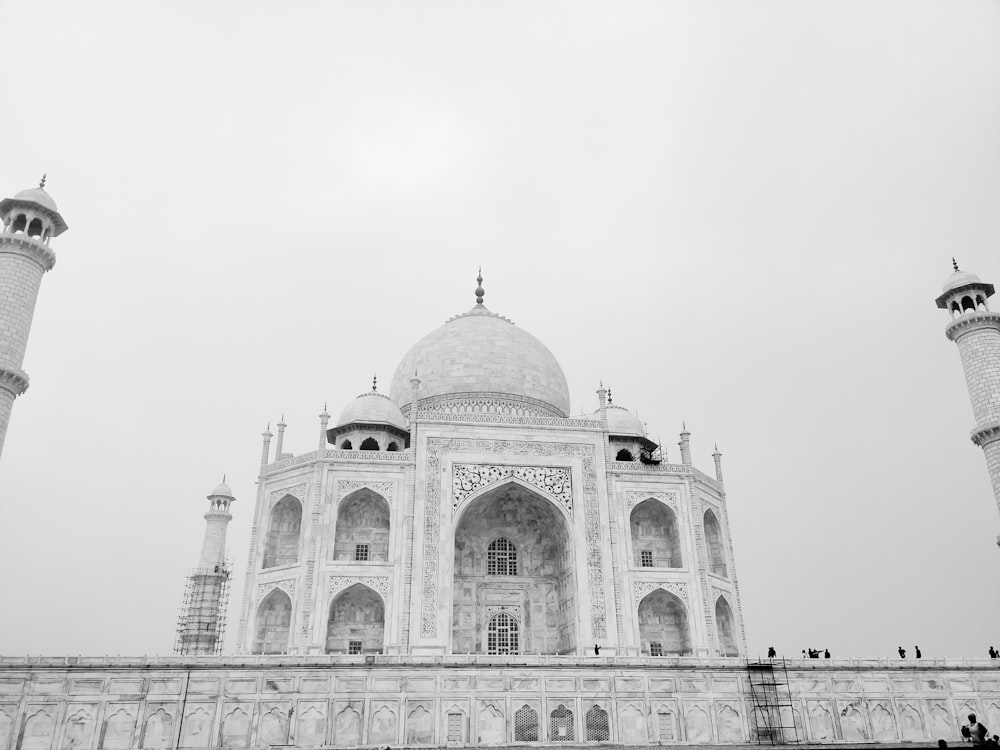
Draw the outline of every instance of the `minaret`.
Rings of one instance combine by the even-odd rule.
[[[13,197],[0,201],[0,217],[3,227],[0,237],[0,453],[2,448],[14,400],[28,389],[28,375],[21,369],[42,275],[55,265],[55,255],[49,246],[50,239],[68,229],[54,202],[44,189],[45,181],[44,175],[38,187],[19,192]]]
[[[216,487],[208,497],[209,509],[205,515],[206,529],[198,568],[189,575],[181,617],[179,618],[176,651],[182,655],[208,655],[220,653],[224,634],[229,584],[230,571],[225,559],[225,547],[227,528],[232,516],[229,510],[230,505],[235,499],[223,476],[223,482]]]
[[[995,499],[1000,509],[1000,314],[988,310],[987,299],[994,294],[994,285],[982,282],[975,274],[960,271],[953,258],[954,274],[945,282],[943,293],[935,300],[938,307],[949,311],[952,320],[945,330],[946,336],[958,346],[976,424],[971,433],[971,440],[984,451]]]

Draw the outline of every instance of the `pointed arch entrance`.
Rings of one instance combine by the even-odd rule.
[[[681,600],[677,596],[659,588],[644,597],[638,607],[638,620],[643,652],[654,656],[691,654],[691,647],[687,611]]]
[[[571,530],[566,515],[548,499],[513,479],[486,491],[466,504],[456,524],[454,542],[452,649],[454,653],[535,653],[548,654],[575,653],[577,649],[577,606]]]
[[[357,583],[340,592],[331,603],[329,612],[325,653],[360,654],[381,653],[383,648],[384,630],[384,603],[378,593],[363,584]]]

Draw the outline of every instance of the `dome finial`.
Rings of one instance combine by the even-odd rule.
[[[224,473],[222,480],[222,483],[225,484],[226,482],[226,476],[228,476]]]
[[[613,400],[611,388],[609,386],[608,391],[608,404],[611,405],[613,404]]]
[[[39,189],[44,189],[47,177],[47,173],[43,173],[43,175],[40,181],[39,185]]]
[[[475,291],[476,297],[476,301],[478,306],[482,306],[485,292],[482,286],[483,279],[481,273],[481,265],[478,272],[477,281],[478,286]]]
[[[959,267],[955,258],[953,257],[952,256],[952,261],[953,267],[955,272],[959,272]]]
[[[377,374],[373,374],[372,388],[372,392],[375,393],[377,392]]]

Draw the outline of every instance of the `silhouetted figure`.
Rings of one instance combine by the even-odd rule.
[[[914,646],[914,654],[916,659],[920,659],[922,655],[921,651],[919,647],[920,646]]]
[[[806,657],[806,651],[804,650],[802,650],[802,658],[805,659]]]
[[[600,646],[597,644],[594,645],[594,650],[595,656],[599,655],[600,651]]]
[[[828,649],[825,649],[824,652],[824,658],[827,659],[831,658],[831,655]]]
[[[966,732],[974,745],[983,745],[988,735],[988,731],[985,726],[978,721],[975,714],[968,714],[968,725],[963,728],[963,737],[966,737]]]
[[[938,747],[941,748],[947,748],[948,746],[946,740],[942,739],[938,739]]]
[[[810,648],[808,652],[809,654],[809,658],[816,659],[820,658],[819,657],[819,651],[814,649]]]
[[[902,659],[906,659],[906,651],[900,645],[897,650],[898,650],[899,657]]]
[[[775,658],[776,656],[776,651],[774,647],[769,645],[767,655],[768,658]]]
[[[990,658],[994,659],[998,658],[998,653],[995,647],[991,646],[989,649],[989,654]]]

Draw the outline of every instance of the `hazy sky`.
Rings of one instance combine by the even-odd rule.
[[[710,472],[713,442],[721,448],[750,650],[828,648],[837,656],[877,656],[919,643],[926,656],[981,656],[1000,639],[1000,522],[981,452],[968,439],[973,420],[956,348],[942,333],[949,317],[933,305],[955,254],[962,267],[1000,284],[1000,5],[996,0],[864,2],[314,2],[36,2],[2,2],[4,79],[2,195],[35,185],[42,172],[71,230],[52,242],[59,262],[43,281],[25,363],[32,388],[16,402],[0,466],[0,569],[5,570],[0,654],[169,653],[186,572],[198,562],[207,494],[226,471],[237,498],[229,545],[236,569],[230,635],[236,630],[263,428],[287,415],[286,451],[313,451],[324,401],[334,416],[378,375],[386,387],[402,354],[423,334],[473,305],[476,269],[483,266],[487,305],[539,337],[559,359],[569,379],[574,413],[594,410],[599,378],[677,455],[677,434],[686,419],[697,465]]]

